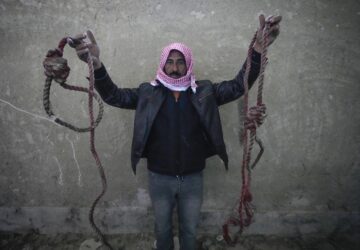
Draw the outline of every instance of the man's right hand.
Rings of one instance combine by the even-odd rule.
[[[99,69],[101,66],[101,62],[99,57],[100,55],[100,50],[92,33],[89,29],[86,33],[75,35],[77,36],[73,37],[76,41],[75,45],[75,49],[77,54],[80,59],[81,60],[87,63],[88,55],[90,54],[93,60],[94,70]],[[88,38],[87,41],[84,39]]]

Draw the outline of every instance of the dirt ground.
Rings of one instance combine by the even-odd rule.
[[[224,241],[218,241],[215,235],[198,235],[197,248],[199,250],[278,250],[360,250],[360,239],[354,235],[341,235],[324,237],[308,236],[303,236],[292,238],[286,238],[274,236],[242,236],[236,245],[231,247],[226,245]],[[21,234],[0,233],[0,250],[71,250],[75,249],[84,250],[101,250],[106,249],[96,240],[94,235],[67,234],[53,235],[42,235],[32,231],[31,233]],[[110,235],[106,237],[114,250],[153,250],[154,238],[152,234],[123,234],[121,235]],[[178,242],[178,238],[174,236],[175,244],[175,250],[179,249]]]

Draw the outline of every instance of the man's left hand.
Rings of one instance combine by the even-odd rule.
[[[265,19],[264,15],[262,13],[259,17],[259,21],[260,25],[258,29],[255,43],[253,47],[254,47],[255,51],[259,52],[260,54],[262,51],[262,42],[263,44],[262,38],[263,30],[265,26],[266,23],[269,23],[270,29],[269,27],[267,42],[267,46],[268,46],[273,43],[279,34],[280,32],[280,24],[282,17],[283,16],[269,16]]]

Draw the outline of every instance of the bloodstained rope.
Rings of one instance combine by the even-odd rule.
[[[54,50],[49,50],[43,63],[45,70],[45,74],[47,77],[45,83],[43,95],[43,102],[45,110],[49,117],[55,117],[55,122],[77,132],[90,132],[90,149],[98,168],[102,183],[102,191],[93,202],[89,211],[89,220],[92,227],[102,243],[111,250],[113,249],[106,239],[104,235],[94,221],[94,211],[96,206],[107,190],[107,182],[104,170],[95,147],[95,129],[99,124],[102,118],[103,112],[103,104],[99,96],[94,91],[94,81],[95,83],[94,74],[93,61],[91,56],[88,56],[87,62],[89,69],[89,88],[80,87],[66,84],[65,82],[69,74],[70,69],[67,65],[66,59],[62,58],[64,48],[67,43],[74,44],[74,39],[65,36],[59,43],[58,47]],[[79,128],[56,117],[51,109],[50,97],[50,91],[51,83],[53,79],[66,89],[88,93],[88,105],[90,122],[90,126],[85,128]],[[96,120],[94,119],[93,104],[93,97],[99,103],[99,112]]]
[[[267,59],[266,57],[268,45],[268,34],[270,26],[270,22],[266,22],[262,34],[262,50],[257,99],[257,105],[249,108],[248,99],[249,99],[248,94],[249,90],[248,81],[251,66],[251,62],[253,47],[257,37],[257,31],[255,34],[249,46],[244,77],[244,111],[245,115],[244,128],[242,137],[244,146],[243,151],[243,157],[241,173],[242,177],[242,187],[240,197],[237,201],[230,217],[223,225],[223,238],[228,244],[234,246],[245,227],[248,227],[253,221],[254,207],[251,203],[252,199],[252,195],[250,191],[251,171],[255,166],[259,160],[263,152],[263,148],[261,140],[256,135],[256,130],[263,122],[265,117],[266,107],[262,100],[262,96],[264,80],[264,74],[267,63]],[[260,151],[254,162],[250,168],[251,154],[253,146],[255,140],[260,147]],[[229,225],[239,227],[238,232],[231,238],[229,230]]]

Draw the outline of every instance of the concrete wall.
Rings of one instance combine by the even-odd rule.
[[[268,54],[269,64],[266,73],[264,96],[268,109],[268,119],[258,132],[265,145],[265,153],[252,175],[252,188],[256,209],[256,221],[247,232],[270,234],[324,233],[336,230],[358,231],[360,202],[360,104],[359,69],[360,1],[314,1],[264,0],[260,1],[170,0],[145,1],[133,0],[72,1],[2,0],[0,4],[0,64],[1,72],[0,115],[0,231],[21,231],[35,229],[42,233],[73,232],[87,232],[91,230],[87,220],[88,208],[101,188],[98,172],[89,150],[89,134],[79,134],[59,126],[48,120],[42,106],[42,95],[44,80],[42,61],[47,50],[55,47],[62,37],[83,32],[89,28],[93,31],[101,49],[101,57],[113,79],[122,87],[136,87],[139,83],[153,79],[161,50],[168,42],[181,41],[193,48],[195,59],[195,74],[198,79],[210,79],[215,82],[233,78],[245,59],[248,45],[258,25],[258,16],[261,12],[281,14],[283,18],[280,37],[272,46]],[[136,177],[130,170],[130,149],[134,112],[106,106],[103,120],[96,130],[96,145],[108,177],[108,191],[99,208],[96,218],[102,222],[102,228],[108,233],[152,231],[153,218],[147,187],[147,174],[145,161],[141,161]],[[243,106],[241,100],[221,107],[224,134],[230,159],[230,170],[226,173],[218,157],[209,158],[205,172],[205,192],[201,230],[217,233],[239,194],[242,147],[238,142],[239,122],[239,107]],[[68,121],[83,126],[88,124],[87,95],[70,92],[54,84],[51,95],[54,112]],[[86,86],[87,67],[78,60],[73,51],[67,47],[65,53],[71,68],[69,83]],[[252,100],[256,97],[253,89]]]

